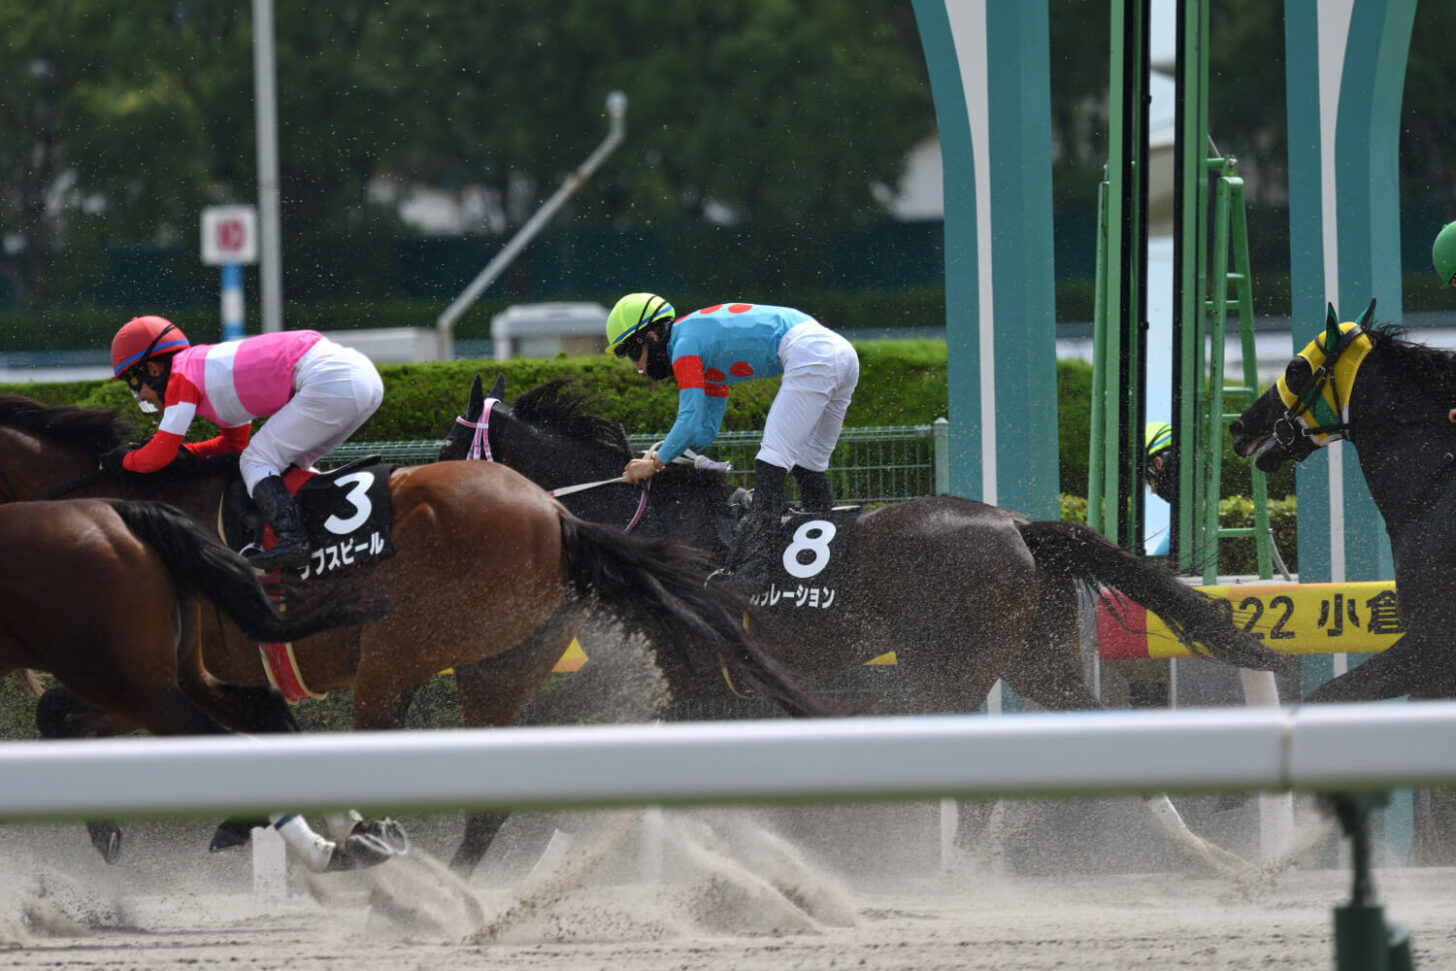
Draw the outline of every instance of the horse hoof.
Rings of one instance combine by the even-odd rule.
[[[88,822],[86,826],[91,842],[101,854],[105,863],[112,865],[116,863],[120,856],[121,851],[122,835],[121,831],[115,823],[107,821],[105,822]]]
[[[393,855],[401,856],[408,854],[411,844],[409,835],[402,825],[391,818],[370,821],[359,826],[354,830],[354,834],[365,835],[380,841],[390,849]]]
[[[217,853],[247,845],[251,839],[251,829],[268,825],[266,821],[235,820],[230,818],[217,826],[209,847],[209,853]]]
[[[335,845],[324,872],[336,872],[369,868],[385,862],[397,855],[385,841],[372,834],[364,832],[356,832]]]

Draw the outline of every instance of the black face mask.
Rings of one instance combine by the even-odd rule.
[[[1163,460],[1161,469],[1150,471],[1150,477],[1153,481],[1156,494],[1171,504],[1175,501],[1179,484],[1176,457],[1171,449],[1160,453]]]
[[[674,376],[672,364],[668,356],[667,342],[663,340],[657,340],[647,339],[646,344],[648,351],[644,369],[647,376],[653,380],[664,380]]]
[[[160,374],[153,376],[144,372],[143,381],[161,398],[165,399],[166,388],[170,378],[171,360],[161,361],[162,369]]]

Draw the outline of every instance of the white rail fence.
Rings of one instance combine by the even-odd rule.
[[[938,796],[1011,797],[1226,791],[1352,791],[1456,783],[1456,702],[1395,705],[1028,714],[1010,717],[948,716],[272,736],[257,738],[152,738],[0,743],[0,817],[10,820],[207,815],[252,811],[360,809],[413,810],[582,808],[620,806],[916,799]]]

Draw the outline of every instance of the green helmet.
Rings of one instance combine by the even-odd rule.
[[[1434,240],[1432,251],[1432,258],[1434,267],[1443,284],[1450,285],[1456,275],[1456,222],[1450,222],[1443,227]]]
[[[608,352],[616,352],[635,336],[654,325],[665,322],[670,324],[676,315],[673,306],[664,298],[652,293],[641,292],[628,294],[620,299],[611,310],[606,325],[607,348]]]
[[[1145,448],[1147,457],[1150,458],[1172,446],[1172,426],[1166,422],[1148,422],[1145,427]]]

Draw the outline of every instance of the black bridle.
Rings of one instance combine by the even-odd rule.
[[[1305,455],[1320,446],[1312,440],[1315,435],[1336,435],[1344,439],[1349,439],[1352,426],[1350,422],[1341,420],[1345,403],[1340,400],[1338,384],[1335,380],[1335,368],[1342,355],[1360,336],[1366,336],[1364,324],[1373,312],[1376,303],[1373,299],[1352,328],[1342,333],[1332,305],[1328,306],[1324,345],[1325,355],[1319,367],[1314,369],[1311,382],[1274,422],[1271,433],[1276,443],[1293,457],[1300,438],[1305,439],[1309,445]],[[1335,422],[1321,425],[1300,425],[1296,419],[1306,415],[1313,419],[1315,406],[1327,388],[1334,406]]]

